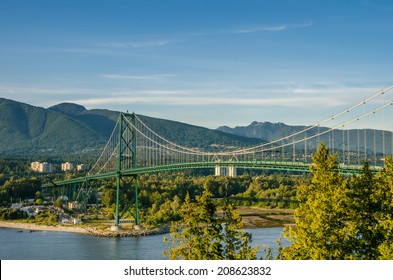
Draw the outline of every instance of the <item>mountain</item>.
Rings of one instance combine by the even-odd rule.
[[[260,122],[254,121],[250,125],[246,126],[238,126],[234,128],[231,128],[227,126],[220,126],[217,130],[228,133],[236,135],[245,137],[258,138],[267,141],[278,139],[284,136],[289,135],[297,131],[300,131],[306,127],[304,126],[290,126],[283,123]]]
[[[41,158],[56,157],[61,158],[65,155],[98,155],[109,138],[117,120],[120,112],[100,109],[88,110],[79,104],[65,103],[59,104],[46,109],[7,99],[0,98],[0,156],[15,156],[29,158],[40,156]],[[247,126],[231,128],[227,126],[220,127],[216,130],[209,129],[179,122],[138,115],[144,123],[154,131],[168,140],[184,146],[204,149],[209,151],[228,149],[235,147],[245,147],[263,143],[283,137],[305,128],[305,126],[290,126],[282,123],[254,122]],[[327,144],[332,141],[336,149],[342,149],[344,136],[350,139],[350,146],[353,150],[358,144],[358,135],[360,135],[360,151],[364,150],[364,137],[366,141],[366,149],[372,151],[374,147],[374,138],[376,134],[377,141],[375,145],[380,153],[383,149],[382,132],[385,136],[385,151],[391,154],[392,146],[392,133],[366,129],[366,130],[335,131],[334,135],[324,135],[319,139]],[[319,143],[314,140],[308,143],[308,149],[314,149]],[[316,134],[318,128],[312,128],[306,135]],[[304,149],[304,144],[297,144],[296,149]],[[328,128],[319,128],[320,133]]]
[[[315,149],[318,144],[318,139],[328,145],[332,142],[335,149],[340,150],[344,147],[345,150],[348,149],[347,139],[350,139],[349,144],[350,150],[355,151],[359,149],[362,153],[366,147],[367,152],[374,152],[374,139],[376,139],[375,144],[378,153],[386,152],[384,153],[392,153],[392,132],[388,131],[365,129],[351,129],[349,130],[336,130],[332,133],[327,133],[314,140],[309,140],[307,145],[309,149]],[[267,142],[283,138],[283,137],[291,135],[296,132],[302,131],[307,126],[292,126],[281,123],[259,122],[255,121],[247,126],[237,126],[233,128],[226,126],[221,126],[216,130],[240,136],[257,138]],[[306,136],[316,135],[318,132],[321,133],[330,129],[326,127],[316,127],[307,131],[306,135],[302,134],[295,139],[300,139]],[[296,145],[296,149],[304,149],[304,143]],[[290,142],[294,138],[290,138],[285,142]]]
[[[77,104],[71,103],[63,103],[56,105],[49,108],[50,110],[63,113],[69,115],[74,116],[84,112],[86,109],[85,107]]]
[[[86,123],[81,122],[79,118],[75,118],[70,115],[50,109],[46,109],[6,99],[0,99],[0,154],[11,155],[50,154],[57,154],[58,151],[68,153],[75,153],[83,151],[97,149],[105,143],[106,134],[93,129]]]
[[[79,104],[65,103],[56,105],[47,109],[30,105],[7,99],[0,98],[0,156],[19,156],[30,157],[39,155],[48,157],[75,154],[90,154],[97,155],[109,139],[120,112],[98,109],[88,110]],[[138,115],[144,123],[161,136],[180,145],[191,147],[197,147],[211,150],[234,146],[241,147],[262,143],[260,139],[252,139],[223,132],[178,122]]]

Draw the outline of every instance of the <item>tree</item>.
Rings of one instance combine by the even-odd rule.
[[[377,174],[376,179],[376,196],[375,200],[380,204],[380,211],[377,217],[379,221],[378,228],[381,232],[383,236],[383,241],[379,244],[378,248],[379,252],[379,259],[393,260],[393,164],[392,157],[387,157],[385,160],[385,164],[383,169]]]
[[[370,169],[368,162],[365,161],[361,174],[352,178],[352,180],[348,186],[348,190],[347,194],[348,198],[348,204],[347,208],[348,214],[347,221],[348,236],[352,236],[349,243],[351,247],[351,258],[356,259],[377,259],[380,255],[378,247],[383,241],[384,237],[379,225],[379,214],[381,210],[381,197],[378,195],[376,181],[373,174]]]
[[[329,155],[329,149],[322,143],[313,157],[313,163],[310,167],[313,177],[311,185],[301,186],[298,189],[297,197],[299,201],[299,206],[295,213],[295,217],[296,227],[291,227],[286,229],[285,237],[291,241],[291,246],[280,250],[280,254],[282,259],[347,259],[350,255],[348,243],[348,238],[345,233],[346,229],[346,215],[345,211],[347,204],[346,198],[347,194],[347,182],[339,172],[337,158],[337,154]]]
[[[43,200],[41,198],[37,198],[35,201],[35,204],[40,205],[44,204],[43,203]]]
[[[54,207],[55,206],[59,208],[62,208],[62,201],[61,197],[58,197],[54,203]]]
[[[298,189],[299,208],[295,212],[296,227],[286,229],[286,236],[292,243],[290,247],[280,249],[281,258],[286,259],[393,259],[393,164],[391,156],[385,159],[385,165],[375,177],[366,161],[360,174],[352,177],[350,181],[344,179],[338,172],[338,166],[335,155],[328,155],[328,150],[322,143],[313,159],[313,164],[311,168],[313,175],[312,184],[308,186],[303,186]]]
[[[171,259],[204,260],[241,259],[255,259],[257,248],[250,248],[251,236],[241,231],[240,228],[242,224],[240,217],[236,214],[231,206],[225,206],[223,217],[217,217],[216,212],[217,208],[216,203],[212,198],[212,193],[206,189],[201,196],[197,197],[196,202],[192,202],[188,194],[180,210],[180,214],[183,219],[181,222],[173,223],[170,238],[165,241],[172,244],[168,252],[163,253]]]
[[[223,216],[222,220],[223,228],[223,239],[222,243],[223,247],[223,259],[234,260],[244,260],[255,259],[259,246],[252,248],[251,246],[252,238],[251,234],[240,230],[243,226],[242,220],[239,214],[235,210],[237,209],[231,205],[226,201],[226,202],[223,208]]]

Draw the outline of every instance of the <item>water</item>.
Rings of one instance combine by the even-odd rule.
[[[170,234],[138,237],[116,238],[102,238],[88,235],[72,233],[37,231],[29,233],[28,231],[19,232],[15,229],[0,228],[0,259],[5,260],[112,260],[152,260],[167,259],[163,255],[163,251],[168,250],[168,245],[163,241],[164,237],[168,237]],[[261,248],[258,254],[258,257],[264,256],[263,247],[263,243],[276,250],[277,246],[276,241],[282,233],[283,228],[260,228],[246,230],[252,234],[253,240],[252,246],[260,245]]]

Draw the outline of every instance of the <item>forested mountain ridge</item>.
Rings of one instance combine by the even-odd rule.
[[[109,138],[120,112],[101,109],[94,109],[88,110],[80,105],[69,103],[58,104],[47,109],[7,99],[0,98],[0,156],[6,156],[11,157],[15,156],[28,158],[39,155],[56,156],[75,154],[83,154],[98,155]],[[161,136],[180,145],[208,150],[219,150],[234,147],[240,147],[251,146],[283,137],[305,128],[305,126],[290,126],[282,123],[254,122],[247,126],[231,128],[226,126],[220,127],[216,130],[209,129],[180,122],[138,115],[144,123]],[[367,149],[373,150],[374,130],[349,130],[350,146],[354,148],[357,144],[357,134],[366,135],[367,141]],[[342,145],[342,134],[338,129],[334,136],[334,143],[337,149]],[[385,143],[391,143],[392,132],[386,132]],[[328,134],[319,139],[328,144]],[[386,152],[391,153],[391,145],[385,144]],[[310,135],[316,132],[316,128],[309,130]],[[382,149],[382,143],[376,143],[377,148]],[[322,131],[328,128],[318,128]],[[314,141],[315,147],[319,144]],[[297,148],[301,149],[300,144]]]
[[[100,109],[88,110],[80,105],[69,103],[58,104],[47,109],[7,99],[0,98],[0,155],[7,156],[20,156],[29,157],[42,154],[54,156],[85,153],[98,154],[109,138],[120,112]],[[238,147],[254,145],[263,142],[260,140],[243,137],[205,128],[178,122],[138,115],[144,123],[160,135],[181,145],[206,149],[213,149],[218,147]]]

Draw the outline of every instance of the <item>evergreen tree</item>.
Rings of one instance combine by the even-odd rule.
[[[171,239],[166,241],[173,243],[176,247],[169,248],[169,257],[170,259],[201,260],[215,260],[222,259],[222,248],[220,235],[222,228],[221,224],[215,216],[216,209],[216,205],[211,199],[212,194],[206,190],[199,198],[198,196],[196,202],[192,203],[188,194],[180,210],[180,213],[183,218],[182,222],[172,224],[171,235]]]
[[[233,207],[228,205],[224,206],[224,212],[222,218],[216,215],[217,206],[215,201],[211,199],[213,194],[206,189],[201,196],[197,197],[195,202],[192,203],[188,194],[180,210],[183,221],[172,224],[171,237],[165,241],[172,244],[168,252],[163,253],[171,259],[203,260],[242,259],[255,259],[258,248],[250,248],[251,236],[243,232],[240,228],[242,224],[240,216],[235,212]]]
[[[376,196],[375,200],[380,204],[380,211],[378,214],[378,218],[379,222],[377,225],[383,236],[383,241],[378,245],[379,255],[380,259],[393,260],[393,162],[391,157],[387,157],[385,160],[385,164],[383,169],[379,172],[376,177],[377,187]]]
[[[234,260],[255,259],[259,246],[252,248],[251,246],[252,238],[251,234],[245,232],[240,230],[243,226],[242,220],[239,214],[235,211],[236,209],[235,207],[226,202],[223,208],[223,216],[222,220],[223,228],[223,259]]]
[[[348,198],[348,204],[347,209],[348,213],[347,222],[348,235],[352,237],[349,243],[351,248],[351,258],[356,259],[377,259],[379,256],[378,246],[382,243],[384,238],[379,226],[379,222],[378,217],[381,209],[380,206],[381,199],[376,191],[377,188],[374,176],[369,167],[368,162],[365,162],[361,173],[359,176],[354,176],[348,187],[349,189],[347,194]]]
[[[288,228],[285,233],[285,237],[291,241],[291,246],[281,249],[280,257],[284,259],[348,259],[350,255],[348,243],[350,241],[346,234],[346,215],[345,211],[347,204],[346,198],[347,194],[347,182],[339,172],[337,158],[337,154],[329,155],[329,149],[322,143],[313,157],[313,165],[310,167],[313,174],[312,185],[299,186],[297,197],[299,201],[299,206],[295,213],[295,218],[296,226]]]

